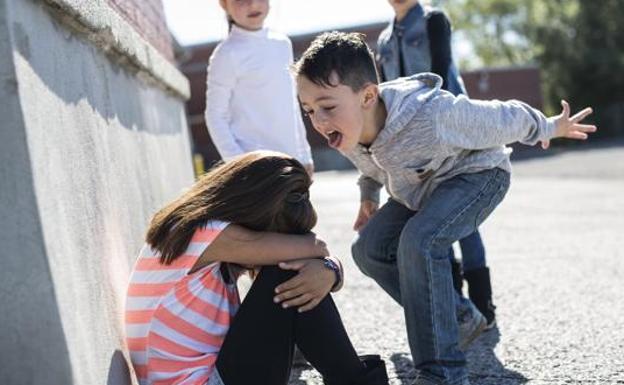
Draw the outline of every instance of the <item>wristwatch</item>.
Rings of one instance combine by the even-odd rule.
[[[340,268],[337,263],[333,260],[329,258],[324,258],[324,266],[329,269],[333,271],[335,275],[335,282],[330,290],[334,291],[340,284],[342,279],[341,274]]]

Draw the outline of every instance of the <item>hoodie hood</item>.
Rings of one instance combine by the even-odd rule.
[[[423,105],[436,94],[440,91],[443,81],[441,77],[432,73],[420,73],[409,77],[396,79],[379,85],[380,93],[380,97],[384,103],[387,111],[387,115],[384,127],[379,133],[377,137],[371,146],[373,148],[383,145],[389,139],[406,127],[420,111]]]

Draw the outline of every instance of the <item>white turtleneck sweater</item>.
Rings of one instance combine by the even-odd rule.
[[[205,114],[207,126],[214,144],[222,157],[226,161],[245,152],[264,149],[284,152],[294,157],[305,165],[312,164],[312,157],[300,111],[293,79],[288,68],[293,61],[292,45],[288,37],[265,29],[251,32],[232,25],[232,30],[226,39],[218,45],[211,56],[208,68],[206,108]]]

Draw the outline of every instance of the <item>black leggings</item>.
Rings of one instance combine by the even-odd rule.
[[[251,384],[284,385],[288,383],[293,357],[295,343],[306,358],[322,375],[326,384],[350,384],[364,368],[357,355],[347,335],[336,307],[330,295],[326,296],[316,307],[309,311],[299,314],[295,308],[283,309],[281,305],[273,302],[275,287],[294,276],[294,272],[286,271],[274,266],[268,266],[262,268],[232,322],[217,359],[216,365],[220,375],[226,385],[247,385]]]

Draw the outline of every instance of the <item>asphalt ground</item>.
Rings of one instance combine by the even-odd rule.
[[[511,188],[503,202],[481,228],[493,281],[494,301],[497,306],[498,328],[483,334],[469,349],[467,354],[471,383],[485,385],[624,384],[624,146],[622,142],[608,145],[577,147],[572,151],[555,150],[515,161]],[[329,244],[331,252],[343,261],[346,273],[346,286],[334,296],[354,345],[360,354],[379,353],[386,360],[392,384],[410,384],[415,374],[407,343],[402,309],[370,279],[361,274],[351,259],[350,244],[354,236],[352,227],[359,201],[355,171],[317,172],[311,195],[320,218],[316,231]],[[319,374],[311,368],[298,368],[292,373],[291,384],[322,384]]]

